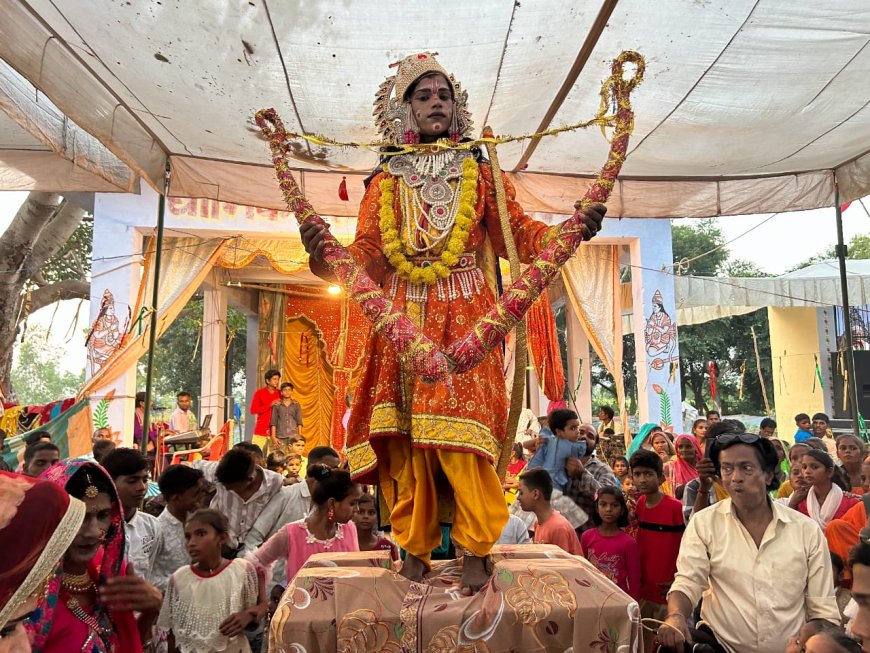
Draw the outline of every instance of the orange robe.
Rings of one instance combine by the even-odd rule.
[[[388,508],[393,515],[393,529],[399,544],[418,557],[425,558],[425,548],[436,539],[436,531],[430,528],[424,543],[403,542],[394,518],[410,512],[409,505],[414,500],[418,515],[435,512],[425,519],[438,527],[438,509],[424,505],[420,494],[403,494],[408,483],[420,483],[419,474],[427,464],[435,477],[424,482],[436,488],[432,501],[453,495],[453,475],[449,460],[428,458],[428,463],[413,464],[414,474],[409,478],[400,475],[395,458],[411,467],[410,455],[425,450],[471,454],[478,462],[456,463],[456,467],[479,469],[473,476],[486,475],[476,489],[462,485],[467,494],[490,505],[489,493],[495,492],[501,507],[479,517],[486,530],[463,541],[454,522],[454,539],[475,553],[488,551],[487,540],[497,538],[508,517],[501,487],[491,464],[498,458],[505,436],[508,406],[501,348],[494,349],[479,366],[463,374],[452,374],[452,390],[443,384],[426,384],[403,367],[396,353],[382,336],[374,332],[363,358],[365,366],[355,393],[347,431],[347,457],[354,477],[362,483],[379,484]],[[348,248],[356,260],[393,298],[394,303],[422,328],[426,336],[444,350],[451,343],[466,335],[497,299],[478,269],[479,284],[474,294],[467,298],[460,291],[454,299],[445,298],[436,285],[428,286],[425,303],[407,300],[408,281],[398,278],[384,253],[380,227],[380,182],[387,173],[382,171],[371,181],[361,205],[355,240]],[[489,244],[496,256],[507,257],[496,204],[490,165],[481,162],[477,184],[476,215],[463,255],[466,270],[481,267]],[[549,226],[525,215],[516,200],[512,184],[504,178],[511,227],[521,262],[530,263],[542,248]],[[397,191],[394,206],[397,221],[404,221]],[[457,518],[463,507],[456,505]],[[462,274],[452,272],[450,280]]]
[[[860,531],[867,526],[867,515],[864,502],[860,501],[849,509],[841,518],[832,520],[828,524],[825,529],[825,535],[831,552],[840,556],[844,562],[848,561],[849,551],[858,543]]]
[[[362,482],[374,483],[378,478],[372,474],[378,464],[378,453],[384,439],[400,435],[410,436],[415,447],[444,448],[478,454],[491,461],[497,459],[505,434],[508,403],[504,380],[502,352],[496,347],[477,368],[466,373],[452,376],[453,392],[442,384],[427,384],[405,372],[396,354],[383,337],[375,333],[369,342],[363,359],[366,365],[357,388],[348,425],[347,455],[354,474]],[[429,287],[426,303],[409,306],[405,298],[407,282],[399,278],[393,303],[423,326],[424,334],[443,349],[469,332],[478,319],[490,309],[497,297],[485,283],[478,294],[467,299],[462,296],[450,301],[440,299],[434,286]],[[370,184],[361,205],[355,241],[348,248],[373,279],[389,288],[394,270],[384,255],[379,224],[380,182],[384,173],[379,173]],[[506,257],[496,205],[490,167],[480,163],[476,211],[477,219],[464,250],[474,254],[480,264],[487,234],[497,256]],[[521,261],[529,264],[541,249],[548,225],[525,216],[517,202],[512,184],[504,178],[511,226]],[[396,192],[395,213],[400,217],[401,211]]]

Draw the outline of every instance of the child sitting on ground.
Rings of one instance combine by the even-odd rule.
[[[629,463],[633,480],[639,494],[636,511],[638,523],[637,541],[641,559],[641,588],[639,598],[641,617],[664,621],[667,615],[667,593],[675,577],[677,559],[683,533],[685,529],[681,502],[663,493],[660,487],[664,480],[663,463],[657,452],[640,449],[631,456]],[[645,650],[652,651],[655,633],[644,632]]]
[[[617,488],[608,486],[600,489],[597,494],[595,502],[595,511],[592,518],[597,527],[583,532],[580,540],[582,553],[598,570],[633,598],[639,598],[640,588],[640,556],[636,541],[621,529],[628,527],[628,510],[624,496]]]
[[[391,559],[395,561],[399,559],[398,549],[394,543],[387,537],[377,531],[377,514],[374,495],[363,493],[360,497],[357,507],[357,512],[353,515],[353,520],[356,527],[360,551],[385,550],[390,550]]]
[[[579,420],[576,413],[567,409],[557,409],[550,414],[548,420],[548,427],[542,428],[537,440],[537,449],[534,455],[527,465],[527,469],[538,468],[544,469],[549,474],[554,487],[564,492],[569,484],[565,466],[568,458],[582,458],[586,452],[586,439],[580,437]],[[529,442],[525,442],[523,446],[528,446]]]
[[[517,500],[522,509],[534,513],[536,518],[533,528],[534,533],[533,544],[555,544],[570,554],[581,555],[580,543],[576,532],[569,521],[553,508],[550,502],[553,490],[553,482],[548,472],[542,468],[528,469],[520,476]]]

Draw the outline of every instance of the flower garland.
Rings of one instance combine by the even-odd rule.
[[[644,76],[644,59],[634,51],[624,51],[612,64],[611,75],[603,84],[601,90],[601,107],[616,105],[615,128],[607,161],[583,199],[574,204],[578,212],[562,224],[537,258],[503,294],[493,308],[479,320],[465,337],[448,345],[447,351],[442,351],[401,311],[388,299],[381,288],[373,282],[346,249],[326,230],[323,259],[377,330],[391,343],[395,350],[424,381],[450,383],[451,374],[468,371],[483,360],[487,353],[502,342],[505,334],[517,324],[559,271],[560,266],[570,257],[586,236],[582,224],[582,206],[607,200],[626,156],[629,138],[634,126],[634,115],[629,97]],[[290,169],[291,138],[274,108],[260,110],[255,117],[263,135],[269,142],[278,180],[288,205],[299,223],[310,222],[326,226],[325,222],[305,198]],[[625,63],[635,64],[636,72],[629,80],[623,77]]]
[[[475,207],[479,169],[474,157],[467,157],[462,164],[462,173],[460,181],[460,202],[454,226],[446,246],[442,252],[439,261],[432,262],[431,265],[416,266],[409,261],[403,252],[398,229],[399,227],[394,208],[396,179],[391,175],[385,176],[380,183],[381,196],[380,200],[379,225],[383,243],[384,253],[400,277],[416,284],[432,285],[440,278],[448,277],[464,251],[476,214]]]

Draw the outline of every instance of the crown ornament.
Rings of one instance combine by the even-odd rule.
[[[454,98],[454,122],[449,135],[450,139],[458,142],[461,138],[469,137],[473,124],[468,107],[468,96],[454,76],[446,71],[435,58],[438,53],[424,52],[408,56],[391,64],[389,68],[396,68],[396,73],[386,78],[376,91],[373,114],[377,130],[387,142],[397,145],[413,142],[410,111],[408,104],[404,100],[404,96],[410,86],[423,75],[434,72],[442,74],[452,85]]]

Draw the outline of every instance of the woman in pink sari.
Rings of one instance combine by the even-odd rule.
[[[352,520],[362,493],[360,485],[353,482],[349,473],[341,470],[332,470],[324,465],[315,465],[308,469],[308,475],[316,479],[318,483],[312,491],[312,501],[314,508],[307,518],[286,525],[250,555],[249,559],[264,576],[276,560],[286,558],[286,578],[289,583],[312,554],[326,552],[359,551],[356,527]]]
[[[0,540],[3,544],[0,559],[0,653],[24,653],[30,651],[25,625],[38,605],[38,598],[47,584],[56,574],[59,559],[75,537],[85,516],[85,505],[51,483],[0,471]]]
[[[703,456],[703,452],[696,438],[692,435],[682,434],[675,439],[674,443],[676,454],[674,458],[664,466],[664,471],[670,487],[676,497],[681,499],[685,485],[700,476],[695,467]]]
[[[85,518],[74,539],[64,553],[57,574],[49,581],[46,593],[27,627],[34,653],[142,653],[142,633],[150,637],[151,628],[161,606],[162,594],[142,577],[135,576],[134,571],[125,561],[125,537],[122,508],[112,479],[101,466],[83,459],[77,459],[53,466],[40,477],[61,486],[71,495],[85,503]]]

